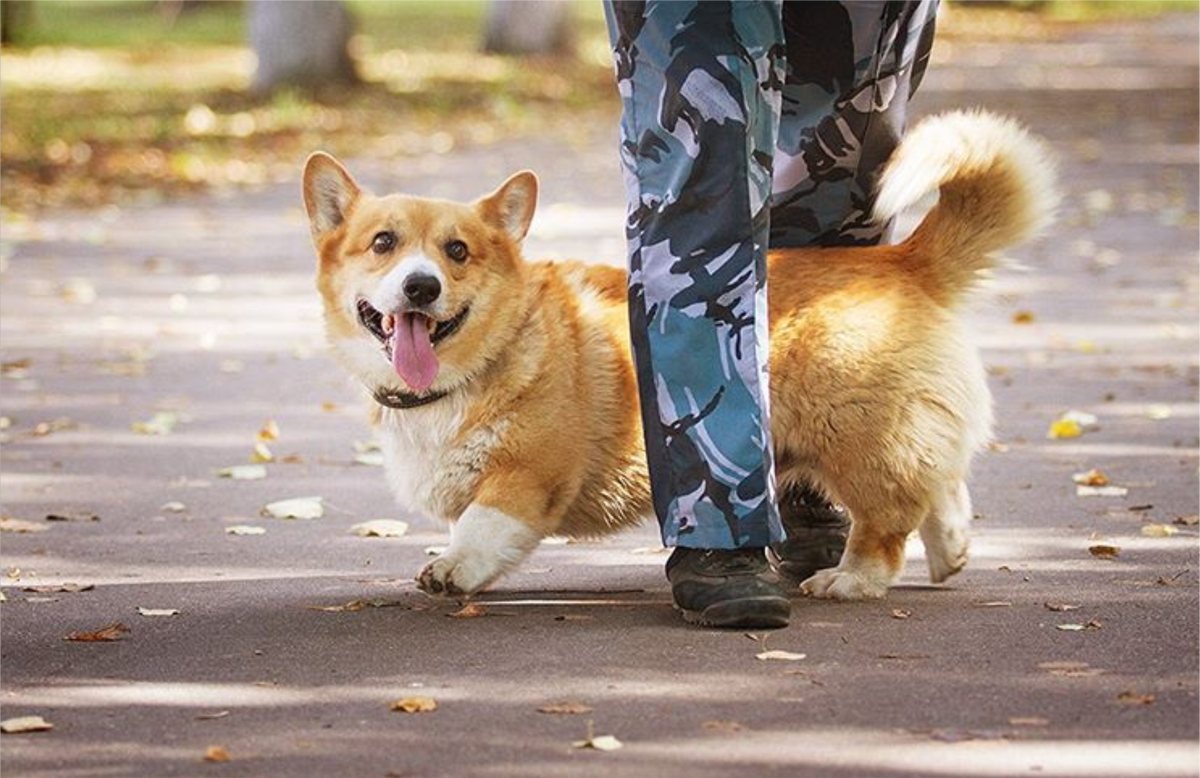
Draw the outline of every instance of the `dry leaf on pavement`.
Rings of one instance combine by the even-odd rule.
[[[1083,606],[1079,604],[1067,603],[1061,603],[1048,601],[1044,603],[1044,607],[1049,610],[1055,612],[1066,612],[1076,610]]]
[[[455,612],[446,614],[450,618],[475,618],[485,616],[486,612],[484,607],[478,603],[474,602],[469,602]]]
[[[802,653],[798,653],[781,650],[768,650],[756,654],[756,659],[767,661],[775,660],[782,661],[797,661],[805,659],[807,655]]]
[[[225,528],[225,533],[238,536],[251,536],[262,535],[266,533],[266,529],[262,527],[250,525],[233,525]]]
[[[1088,546],[1088,551],[1092,556],[1103,559],[1114,559],[1118,557],[1121,551],[1120,547],[1114,544],[1106,543],[1099,543]]]
[[[384,458],[382,452],[378,451],[368,451],[356,454],[353,460],[355,464],[370,466],[382,466],[384,463]]]
[[[73,632],[67,635],[64,640],[75,642],[112,642],[120,640],[122,636],[131,631],[123,623],[117,622],[92,632]]]
[[[1085,472],[1075,473],[1073,477],[1074,484],[1097,487],[1102,486],[1106,486],[1111,483],[1106,474],[1096,468]]]
[[[912,614],[911,610],[898,608],[891,611],[891,617],[897,619],[901,620],[910,618]]]
[[[383,538],[400,537],[406,533],[409,527],[405,521],[380,519],[365,522],[354,525],[350,528],[349,533],[362,537],[379,537]]]
[[[216,745],[212,746],[208,746],[205,752],[204,760],[210,762],[227,762],[231,760],[231,756],[229,752],[225,747]]]
[[[1169,537],[1178,534],[1178,530],[1173,526],[1159,523],[1152,523],[1141,527],[1140,532],[1142,536],[1158,538]]]
[[[53,724],[47,721],[41,716],[24,716],[7,719],[0,722],[0,732],[8,734],[15,734],[44,731],[48,731],[53,728]]]
[[[203,713],[195,715],[193,718],[198,721],[213,720],[224,718],[232,714],[230,710],[222,710],[210,713]]]
[[[572,742],[572,748],[586,748],[603,751],[611,751],[616,750],[622,747],[623,743],[614,736],[610,735],[594,736],[594,722],[590,719],[587,723],[587,734],[585,739]]]
[[[265,466],[261,464],[248,464],[246,465],[239,465],[222,468],[216,472],[219,477],[235,480],[259,480],[267,477],[267,470]]]
[[[179,615],[180,611],[177,609],[157,609],[138,607],[137,611],[140,615],[148,617],[167,617]]]
[[[547,704],[536,709],[539,713],[555,715],[571,715],[588,713],[594,710],[592,707],[580,702],[574,701],[564,701]]]
[[[181,420],[180,414],[173,411],[158,411],[148,420],[134,422],[131,426],[132,431],[142,435],[161,436],[170,435]]]
[[[1124,487],[1112,485],[1100,486],[1077,485],[1076,490],[1077,497],[1125,497],[1128,493],[1128,489]]]
[[[171,501],[163,504],[159,509],[165,512],[178,513],[185,512],[187,508],[184,503],[177,501]]]
[[[257,434],[258,441],[270,441],[278,439],[280,434],[280,428],[274,420],[268,420],[263,425]]]
[[[75,593],[87,591],[94,589],[94,584],[81,584],[70,582],[65,582],[61,584],[49,585],[37,585],[24,587],[23,591],[38,593]]]
[[[324,510],[321,496],[313,496],[287,499],[269,503],[261,509],[260,514],[282,519],[297,519],[306,520],[320,518]]]
[[[1020,717],[1008,717],[1008,723],[1012,726],[1026,726],[1037,727],[1049,725],[1049,720],[1043,717],[1033,716],[1022,716]]]
[[[1133,690],[1126,690],[1117,695],[1116,701],[1123,705],[1149,705],[1154,703],[1156,699],[1155,694],[1144,694],[1138,693]]]
[[[389,706],[390,710],[412,714],[413,713],[422,713],[434,711],[438,709],[438,702],[432,698],[420,696],[414,696],[412,697],[406,697],[392,702]]]
[[[19,533],[35,533],[47,531],[50,527],[42,523],[30,521],[9,517],[0,517],[0,532]]]
[[[273,462],[275,458],[269,447],[263,441],[257,441],[252,449],[251,460],[254,463],[264,463]]]

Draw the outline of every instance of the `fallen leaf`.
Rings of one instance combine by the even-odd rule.
[[[1100,621],[1093,619],[1084,624],[1074,623],[1069,623],[1056,625],[1056,629],[1063,631],[1069,631],[1076,632],[1088,630],[1099,630],[1104,626]]]
[[[1067,612],[1079,609],[1081,606],[1080,604],[1062,603],[1048,601],[1044,603],[1044,607],[1049,610],[1055,612]]]
[[[77,593],[94,589],[94,584],[82,584],[67,582],[55,585],[40,585],[23,587],[23,591],[38,593]]]
[[[394,701],[389,705],[389,709],[393,711],[397,711],[411,714],[416,713],[432,712],[438,709],[438,702],[432,698],[420,696],[415,696],[411,697],[407,697]]]
[[[590,720],[587,723],[587,734],[585,739],[572,742],[572,748],[588,748],[603,751],[612,751],[620,748],[624,745],[613,735],[594,736],[594,722]]]
[[[266,529],[262,527],[250,525],[233,525],[225,528],[225,533],[237,536],[251,536],[262,535],[266,533]]]
[[[0,517],[0,532],[17,533],[37,533],[46,531],[51,528],[45,524],[9,517]]]
[[[897,619],[907,619],[911,617],[912,613],[910,610],[898,608],[891,611],[891,617]]]
[[[1043,717],[1031,716],[1023,717],[1008,717],[1008,723],[1012,726],[1028,726],[1037,727],[1049,725],[1049,720]]]
[[[228,710],[215,711],[217,712],[196,714],[194,720],[202,721],[209,720],[215,720],[227,717],[232,713]]]
[[[0,603],[7,602],[8,598],[7,599],[7,594],[2,591],[0,591]]]
[[[792,652],[781,650],[768,650],[756,654],[756,659],[767,661],[775,660],[784,661],[798,661],[806,658],[806,654]]]
[[[739,732],[746,729],[745,725],[735,721],[716,720],[702,722],[701,727],[703,730],[726,732]]]
[[[1164,420],[1172,417],[1172,410],[1170,406],[1165,404],[1153,404],[1146,407],[1143,415],[1152,420]]]
[[[213,745],[215,746],[208,746],[205,752],[204,760],[210,762],[227,762],[231,760],[231,755],[225,747]]]
[[[265,443],[260,441],[256,442],[252,450],[251,459],[252,463],[266,463],[273,462],[275,458],[274,455]]]
[[[371,600],[354,600],[341,605],[313,606],[308,606],[308,609],[325,612],[357,612],[363,610],[368,607],[376,608],[401,606],[403,603],[399,601],[395,601],[379,599]]]
[[[1048,430],[1046,437],[1049,439],[1060,439],[1080,437],[1083,433],[1083,429],[1076,421],[1064,420],[1059,420],[1053,421]]]
[[[270,503],[261,509],[262,515],[283,519],[297,519],[306,520],[319,518],[323,516],[324,510],[321,497],[320,496],[287,499]]]
[[[170,501],[160,506],[160,510],[167,512],[178,513],[186,511],[187,507],[184,503],[177,501]]]
[[[1013,323],[1022,325],[1026,324],[1030,324],[1034,322],[1035,318],[1033,312],[1023,310],[1022,311],[1018,311],[1013,314],[1012,319]]]
[[[274,420],[267,420],[262,426],[258,432],[257,437],[259,441],[270,441],[278,439],[280,435],[280,428]]]
[[[45,521],[56,522],[79,522],[100,521],[100,516],[89,512],[73,512],[71,513],[52,513],[45,516]]]
[[[1200,515],[1189,515],[1185,516],[1178,516],[1173,519],[1173,524],[1183,526],[1196,526],[1200,521]]]
[[[339,406],[335,403],[331,401],[323,401],[320,406],[320,409],[324,412],[336,412]]]
[[[1178,530],[1174,526],[1157,523],[1153,523],[1142,526],[1140,532],[1142,536],[1158,538],[1169,537],[1178,534]]]
[[[179,615],[180,611],[177,609],[155,609],[139,607],[138,606],[137,611],[140,615],[148,617],[167,617]]]
[[[234,480],[259,480],[267,477],[267,470],[265,466],[261,464],[249,464],[245,465],[238,465],[220,469],[216,472],[219,477],[228,478]]]
[[[180,413],[172,411],[158,411],[148,420],[135,422],[130,426],[133,432],[144,435],[161,436],[169,435],[181,421]]]
[[[0,732],[8,734],[17,734],[33,732],[46,731],[53,729],[53,724],[47,721],[41,716],[24,716],[7,719],[0,722]]]
[[[74,428],[76,426],[75,422],[66,417],[59,417],[47,422],[40,422],[36,424],[29,434],[35,437],[44,437],[55,432]]]
[[[973,603],[974,607],[992,608],[995,607],[1011,607],[1012,603],[1008,601],[986,601],[984,602],[979,602]]]
[[[1110,481],[1106,474],[1096,468],[1091,470],[1074,474],[1073,479],[1074,483],[1081,485],[1096,487],[1109,485]]]
[[[356,464],[368,466],[382,466],[384,463],[384,458],[382,452],[376,451],[370,451],[356,454],[353,460]]]
[[[590,621],[594,620],[594,616],[579,614],[562,614],[554,617],[554,621]]]
[[[380,519],[361,523],[351,526],[349,533],[362,537],[375,537],[388,538],[401,537],[407,532],[409,525],[405,522],[397,520]]]
[[[477,618],[487,615],[484,607],[475,602],[469,602],[453,613],[445,614],[449,617],[456,618]]]
[[[1125,497],[1128,493],[1128,489],[1124,487],[1111,485],[1103,486],[1090,486],[1080,485],[1076,487],[1076,493],[1078,497]]]
[[[563,701],[544,705],[536,709],[541,713],[555,715],[571,715],[588,713],[594,710],[592,707],[580,702],[574,701]]]
[[[1088,551],[1095,557],[1103,559],[1114,559],[1118,557],[1121,551],[1120,547],[1114,544],[1101,543],[1099,544],[1094,544],[1088,547]]]
[[[131,632],[123,623],[117,622],[92,632],[73,632],[67,635],[64,640],[76,642],[112,642],[120,640],[124,634]]]
[[[1155,694],[1144,694],[1138,693],[1133,690],[1126,690],[1117,695],[1116,701],[1123,705],[1148,705],[1153,704],[1156,700]]]

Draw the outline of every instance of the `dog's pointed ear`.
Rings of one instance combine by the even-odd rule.
[[[316,237],[336,228],[344,222],[347,212],[361,194],[361,190],[345,168],[332,156],[323,152],[315,152],[308,159],[305,166],[303,180],[303,195],[312,233]]]
[[[477,204],[480,213],[485,221],[504,230],[515,241],[521,242],[528,232],[537,205],[538,179],[533,172],[526,170],[515,174],[505,181],[496,191],[480,200]]]

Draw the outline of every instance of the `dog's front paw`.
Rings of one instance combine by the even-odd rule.
[[[418,588],[432,595],[456,596],[474,593],[488,584],[496,574],[495,570],[488,566],[448,553],[436,558],[424,566],[416,578]]]
[[[826,599],[853,600],[880,599],[886,594],[888,583],[859,572],[838,567],[819,571],[801,584],[801,592],[809,596]]]

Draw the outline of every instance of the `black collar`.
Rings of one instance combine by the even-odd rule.
[[[447,396],[450,392],[442,391],[421,395],[394,389],[375,388],[372,392],[374,399],[381,405],[395,409],[409,409],[419,407],[433,403]]]

